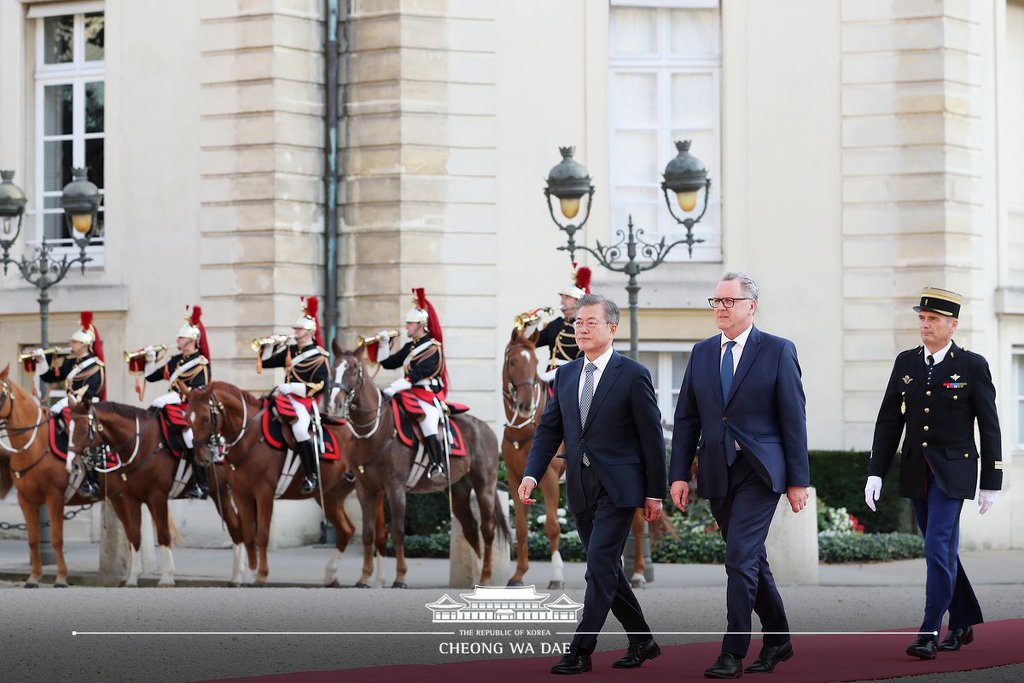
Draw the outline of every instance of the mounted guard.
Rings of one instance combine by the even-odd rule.
[[[50,384],[64,382],[64,396],[50,407],[53,427],[64,432],[67,428],[68,402],[73,397],[77,402],[106,400],[105,373],[102,344],[99,334],[93,323],[93,312],[85,311],[80,314],[80,328],[70,337],[70,357],[63,357],[57,352],[49,354],[43,349],[32,350],[23,360],[26,371],[35,373],[40,380]],[[79,489],[80,494],[92,500],[97,500],[99,493],[97,473],[90,467],[86,467],[87,476]],[[70,471],[73,459],[70,453],[66,463]]]
[[[443,336],[439,319],[432,304],[426,299],[423,288],[415,288],[413,306],[405,316],[405,328],[410,341],[395,353],[391,353],[391,345],[395,337],[388,331],[380,331],[376,361],[385,369],[404,368],[404,375],[382,391],[388,398],[397,395],[406,411],[419,419],[424,441],[431,464],[426,475],[431,482],[442,482],[445,478],[445,449],[438,436],[438,427],[443,414],[448,385],[448,377],[444,355]]]
[[[277,386],[273,393],[287,398],[287,402],[277,401],[278,415],[288,421],[294,420],[290,425],[305,475],[299,492],[304,495],[311,493],[319,487],[317,442],[321,442],[319,413],[316,403],[330,379],[329,354],[322,346],[322,337],[318,316],[318,299],[311,296],[303,298],[303,313],[293,326],[294,337],[275,336],[254,340],[253,344],[260,348],[257,369],[282,367],[286,369],[285,382]],[[309,432],[314,415],[318,438],[315,442]]]
[[[198,306],[193,306],[190,313],[186,310],[185,324],[178,330],[176,342],[179,353],[172,356],[162,366],[158,364],[163,347],[158,345],[147,346],[137,352],[124,354],[131,374],[137,373],[139,352],[145,362],[142,371],[146,382],[168,381],[170,391],[155,398],[150,407],[157,410],[165,410],[170,423],[180,427],[185,446],[185,456],[194,473],[194,485],[186,494],[187,498],[204,499],[210,494],[206,469],[197,465],[195,459],[192,429],[184,419],[184,404],[190,391],[207,385],[210,380],[210,355],[205,328],[201,320],[202,309]],[[137,383],[136,389],[141,400],[144,393],[144,384]],[[182,406],[169,410],[167,406]]]
[[[548,347],[550,351],[550,359],[544,372],[540,373],[540,378],[550,385],[558,367],[576,359],[581,353],[575,338],[574,322],[576,315],[576,300],[590,291],[591,270],[586,267],[580,267],[573,273],[573,283],[560,291],[560,308],[562,315],[549,321],[543,326],[535,343],[536,347]],[[539,312],[545,309],[538,309],[521,315],[517,320],[524,320],[523,336],[530,339],[542,322]]]

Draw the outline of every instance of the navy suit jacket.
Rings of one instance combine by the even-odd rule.
[[[724,497],[728,492],[728,468],[725,457],[726,428],[747,455],[758,474],[775,493],[785,493],[787,486],[809,486],[809,472],[806,429],[805,401],[796,349],[791,341],[765,333],[753,326],[741,355],[728,397],[723,397],[721,385],[721,334],[695,344],[685,373],[675,413],[669,481],[689,481],[694,458],[698,460],[697,484],[699,496],[707,498]]]
[[[586,425],[581,425],[578,399],[580,378],[586,358],[582,357],[558,368],[553,384],[553,396],[549,399],[532,444],[524,474],[539,481],[563,440],[566,447],[566,484],[568,504],[572,512],[580,512],[587,506],[580,478],[582,457],[585,452],[603,487],[617,507],[644,507],[646,498],[662,499],[666,496],[665,449],[660,412],[650,374],[645,366],[614,351],[598,383],[589,411]]]

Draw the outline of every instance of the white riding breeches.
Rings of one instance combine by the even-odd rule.
[[[311,417],[309,412],[304,405],[299,402],[290,395],[288,397],[296,414],[296,420],[291,426],[295,440],[300,443],[310,440],[309,428],[311,423]]]
[[[434,404],[423,401],[417,398],[417,402],[423,411],[424,416],[420,424],[421,430],[424,436],[438,435],[438,425],[440,417],[440,411]]]
[[[50,412],[54,415],[59,415],[63,409],[67,407],[68,403],[68,398],[65,394],[65,396],[55,403],[50,407]]]

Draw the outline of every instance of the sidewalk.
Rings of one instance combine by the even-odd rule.
[[[820,565],[820,586],[923,586],[925,575],[924,561],[920,559],[870,564]],[[333,554],[333,546],[316,545],[270,550],[268,554],[270,567],[269,586],[313,587],[322,585],[325,566]],[[181,547],[174,550],[176,584],[180,586],[223,586],[231,576],[232,552],[226,548],[210,549]],[[1024,550],[963,552],[961,557],[974,585],[1024,584]],[[724,586],[727,578],[721,565],[687,565],[655,564],[653,588]],[[64,544],[70,580],[73,585],[99,585],[99,544],[80,541]],[[427,559],[409,558],[407,582],[411,588],[443,588],[448,586],[449,564],[448,559]],[[28,548],[25,540],[0,540],[0,580],[23,581],[29,573]],[[362,545],[356,541],[346,550],[339,567],[338,576],[341,585],[352,585],[358,579],[362,561]],[[550,562],[531,562],[526,582],[546,588],[550,575]],[[566,562],[564,572],[569,588],[583,588],[585,567],[584,563]],[[394,580],[395,564],[394,558],[384,558],[383,563],[386,586]],[[155,585],[160,570],[143,573],[141,586]],[[56,569],[44,566],[44,582],[51,583]],[[157,551],[156,561],[159,568],[160,555]]]

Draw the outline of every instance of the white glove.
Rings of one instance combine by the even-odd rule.
[[[557,368],[555,368],[548,371],[539,374],[539,378],[543,381],[547,383],[552,382],[556,374]]]
[[[384,389],[383,393],[390,398],[400,391],[411,388],[411,383],[404,377],[394,381],[391,385]]]
[[[305,397],[306,393],[306,385],[300,382],[294,382],[292,383],[284,383],[278,386],[276,390],[279,395],[293,395]]]
[[[529,339],[534,333],[538,327],[538,323],[531,323],[525,327],[522,333],[522,337]]]
[[[996,502],[998,491],[994,490],[980,490],[978,500],[979,510],[979,514],[985,514]]]
[[[41,348],[33,350],[32,355],[36,361],[35,374],[38,377],[46,373],[49,368],[46,356]]]
[[[879,499],[882,487],[882,479],[877,476],[869,476],[864,489],[865,501],[867,505],[872,511],[876,511],[876,507],[875,503]]]
[[[377,337],[379,341],[377,349],[377,355],[376,362],[379,363],[390,357],[391,353],[390,344],[391,346],[391,340],[387,331],[382,329],[378,334]]]
[[[269,359],[274,353],[274,348],[275,348],[273,344],[264,344],[262,348],[261,355],[261,360],[265,361]]]
[[[148,345],[144,348],[145,354],[145,359],[147,364],[152,363],[156,361],[157,354],[152,345]]]

